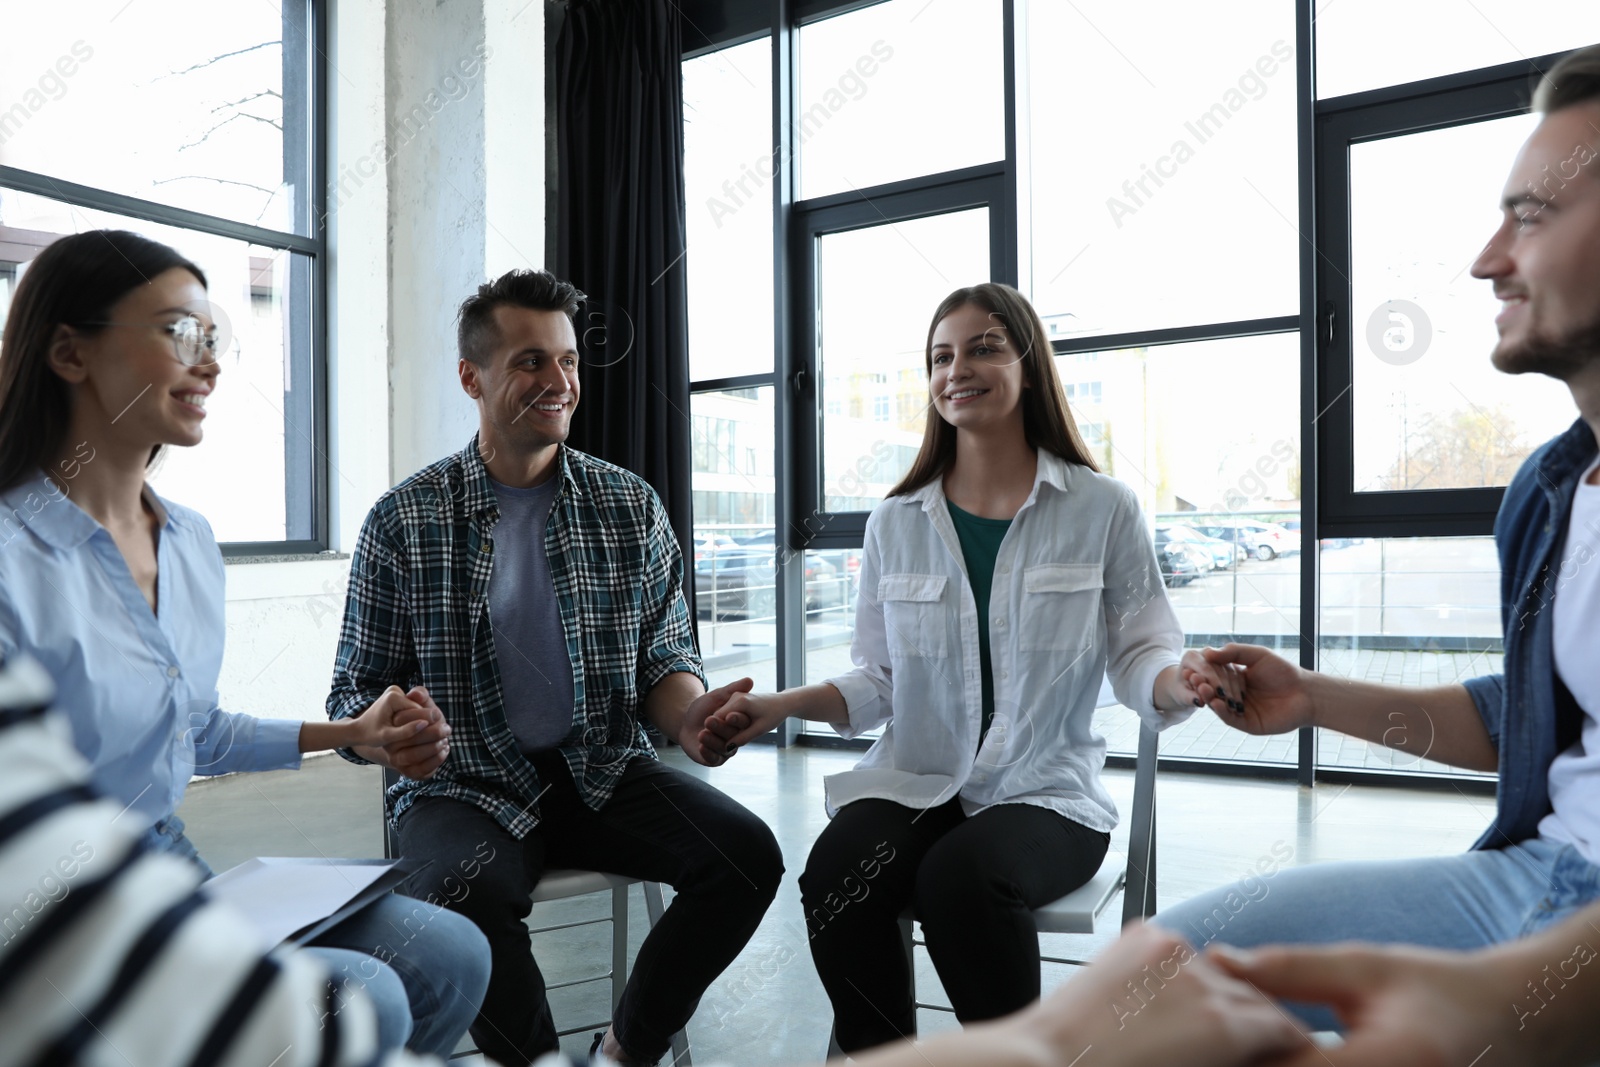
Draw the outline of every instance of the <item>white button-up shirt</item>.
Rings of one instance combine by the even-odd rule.
[[[1101,678],[1108,675],[1117,698],[1157,729],[1185,720],[1193,709],[1161,713],[1152,702],[1158,672],[1180,661],[1184,636],[1163,583],[1137,499],[1128,485],[1040,450],[1034,486],[998,548],[989,607],[994,717],[980,749],[981,683],[976,606],[956,532],[948,513],[941,480],[877,505],[867,523],[851,654],[856,670],[829,680],[845,697],[850,719],[834,728],[848,738],[887,723],[882,736],[854,769],[825,779],[829,813],[856,799],[885,798],[917,809],[935,806],[958,794],[968,816],[999,803],[1025,803],[1046,807],[1095,830],[1108,831],[1117,824],[1117,809],[1100,781],[1106,742],[1091,728]]]

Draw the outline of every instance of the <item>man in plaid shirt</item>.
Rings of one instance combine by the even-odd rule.
[[[355,550],[328,712],[331,719],[357,714],[392,684],[404,688],[430,726],[404,746],[344,752],[348,759],[381,763],[403,775],[386,800],[404,855],[432,860],[408,890],[472,917],[490,941],[493,973],[472,1037],[490,1058],[514,1067],[558,1047],[557,1036],[525,923],[531,891],[546,868],[586,868],[663,882],[676,888],[675,900],[644,941],[603,1048],[619,1062],[655,1062],[690,1017],[702,993],[743,948],[775,894],[782,872],[781,853],[767,825],[725,794],[659,761],[642,725],[646,719],[699,763],[716,767],[735,753],[708,717],[750,678],[708,693],[682,593],[682,559],[674,533],[654,491],[641,478],[564,445],[580,392],[575,324],[582,293],[544,271],[514,271],[481,288],[460,309],[459,341],[461,387],[477,402],[481,429],[465,449],[416,473],[378,499],[363,527]]]

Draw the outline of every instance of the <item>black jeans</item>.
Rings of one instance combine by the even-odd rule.
[[[581,801],[564,760],[557,755],[533,760],[546,790],[539,799],[540,825],[519,842],[479,808],[462,801],[434,796],[417,800],[398,825],[401,854],[434,861],[411,879],[407,892],[426,899],[430,894],[475,922],[489,940],[493,967],[482,1009],[470,1032],[482,1053],[506,1067],[517,1067],[558,1048],[557,1034],[545,994],[545,982],[532,954],[525,918],[531,910],[530,893],[547,868],[581,868],[641,878],[674,886],[676,897],[640,948],[613,1023],[617,1040],[631,1057],[651,1062],[669,1048],[671,1036],[688,1022],[706,988],[737,956],[756,929],[778,887],[783,871],[780,850],[767,824],[725,794],[694,777],[654,760],[636,759],[627,768],[612,799],[597,813]]]
[[[1039,945],[1031,911],[1085,884],[1098,871],[1110,838],[1042,807],[1007,803],[966,818],[958,798],[924,811],[877,798],[845,804],[815,842],[799,882],[813,959],[835,1013],[835,1034],[843,1052],[856,1052],[916,1033],[910,964],[899,937],[898,918],[909,903],[922,927],[928,950],[956,1015],[964,1023],[1001,1017],[1040,997]]]

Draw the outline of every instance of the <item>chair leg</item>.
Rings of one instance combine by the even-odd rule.
[[[619,886],[612,889],[612,920],[613,924],[612,951],[612,1013],[614,1017],[621,1000],[628,976],[628,921],[629,891],[627,886]]]
[[[649,923],[652,929],[664,913],[665,907],[661,884],[645,881],[642,886]],[[671,1037],[672,1061],[673,1067],[692,1067],[692,1059],[686,1029],[677,1032]]]
[[[903,916],[898,919],[902,942],[908,965],[910,980],[910,988],[913,1005],[913,1026],[915,1026],[915,1017],[917,1002],[915,964],[914,919]]]

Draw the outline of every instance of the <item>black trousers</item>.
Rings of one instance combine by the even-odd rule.
[[[534,760],[541,781],[548,787],[539,799],[540,825],[519,842],[476,806],[450,798],[421,798],[403,816],[398,827],[401,854],[434,861],[411,879],[407,892],[427,899],[430,894],[476,923],[490,943],[492,970],[482,1009],[470,1031],[480,1050],[505,1067],[517,1067],[558,1048],[557,1034],[524,920],[531,910],[530,893],[547,868],[590,869],[669,884],[677,896],[641,946],[614,1019],[615,1035],[627,1054],[650,1063],[669,1048],[671,1035],[688,1023],[705,989],[737,956],[756,929],[778,887],[783,871],[780,850],[767,824],[725,794],[694,777],[654,760],[637,759],[628,766],[612,799],[598,813],[583,805],[564,760],[557,755]]]
[[[1039,945],[1031,911],[1085,884],[1098,871],[1110,838],[1044,808],[1023,804],[998,805],[968,819],[956,799],[926,811],[875,798],[845,804],[815,842],[799,882],[813,959],[835,1013],[835,1034],[843,1052],[856,1052],[916,1033],[910,964],[902,947],[897,919],[909,904],[922,927],[928,951],[958,1018],[964,1023],[1005,1016],[1040,996]]]

